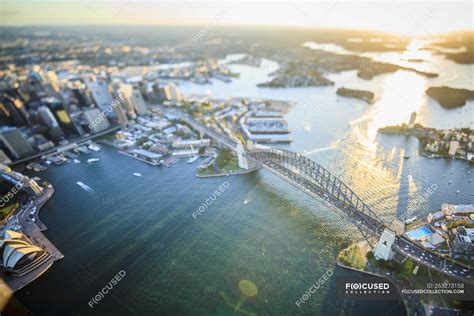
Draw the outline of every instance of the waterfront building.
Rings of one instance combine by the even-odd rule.
[[[11,127],[5,127],[0,129],[0,140],[3,145],[8,151],[11,156],[16,159],[19,159],[27,157],[35,153],[31,145],[22,133],[21,133],[19,129]]]
[[[449,150],[448,154],[452,156],[455,155],[457,150],[458,150],[459,146],[459,142],[457,141],[450,141],[449,144]]]
[[[14,272],[19,272],[20,268],[22,271],[34,262],[44,258],[46,254],[42,248],[32,244],[30,240],[22,233],[10,230],[6,230],[3,239],[0,239],[0,248],[3,260],[2,263],[3,267],[8,270]]]
[[[211,142],[210,139],[202,139],[196,140],[192,139],[194,140],[185,140],[175,141],[172,143],[172,147],[175,148],[186,148],[193,147],[195,148],[206,147],[210,146]]]
[[[40,106],[38,109],[38,114],[41,120],[47,127],[51,129],[60,127],[56,119],[49,108],[46,106]]]

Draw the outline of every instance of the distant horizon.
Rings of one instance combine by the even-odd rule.
[[[251,25],[247,24],[243,25],[239,24],[226,24],[224,25],[219,25],[219,29],[268,29],[276,28],[281,29],[293,29],[311,31],[323,31],[321,30],[356,32],[366,32],[377,33],[383,35],[388,35],[398,37],[403,37],[403,34],[395,33],[389,31],[385,31],[373,29],[334,27],[309,26],[287,25]],[[123,27],[128,28],[163,27],[178,28],[201,28],[204,26],[200,24],[139,24],[135,25],[127,24],[79,24],[75,25],[71,24],[27,24],[23,25],[7,25],[3,27],[9,29],[34,28],[46,28],[44,29],[52,28],[52,29],[61,27],[68,28],[92,28],[96,27],[113,28],[119,28]],[[470,32],[474,33],[474,29],[457,29],[439,33],[414,35],[413,38],[436,36]]]
[[[141,26],[240,27],[275,27],[311,29],[351,29],[386,33],[411,37],[472,30],[474,6],[471,2],[416,2],[404,1],[400,2],[374,1],[369,2],[345,1],[322,1],[312,2],[271,0],[249,1],[201,1],[197,0],[160,1],[140,0],[132,2],[128,0],[74,0],[70,1],[52,0],[2,0],[1,18],[3,26],[21,27],[34,26]]]

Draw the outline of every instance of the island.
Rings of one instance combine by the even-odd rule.
[[[360,99],[367,102],[368,103],[372,103],[374,99],[375,95],[373,92],[369,91],[352,89],[343,87],[337,89],[337,94],[341,96],[355,98]]]
[[[431,87],[426,90],[426,93],[433,98],[437,100],[440,105],[445,108],[450,109],[465,106],[467,99],[474,99],[474,91],[466,89],[460,89],[443,86],[441,87]]]

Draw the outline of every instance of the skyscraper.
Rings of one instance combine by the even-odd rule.
[[[85,118],[91,131],[91,132],[96,133],[107,129],[111,126],[106,116],[104,116],[101,112],[101,111],[96,108],[92,108],[94,109],[90,109],[83,112]]]
[[[135,89],[131,84],[121,84],[119,90],[120,88],[120,92],[124,95],[127,106],[128,111],[132,111],[136,113],[138,115],[142,115],[146,114],[148,109],[147,108],[146,104],[139,90]]]
[[[32,147],[28,141],[20,131],[19,129],[12,127],[7,127],[0,128],[0,140],[5,148],[7,149],[11,157],[18,159],[24,158],[35,153]]]
[[[118,118],[114,109],[110,110],[111,105],[113,100],[111,95],[108,89],[107,83],[103,81],[98,81],[94,82],[88,81],[86,85],[89,90],[93,100],[96,105],[101,111],[105,111],[109,112],[108,117],[115,119]]]
[[[82,135],[66,109],[62,103],[57,99],[53,97],[48,97],[41,100],[44,105],[49,108],[62,130],[66,135],[73,136]]]

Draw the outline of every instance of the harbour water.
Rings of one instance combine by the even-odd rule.
[[[48,227],[46,234],[65,256],[40,278],[17,294],[17,298],[37,315],[103,314],[126,315],[341,315],[399,315],[403,309],[400,302],[339,301],[334,295],[337,277],[355,274],[335,267],[335,258],[341,249],[360,237],[350,222],[264,170],[242,176],[202,179],[195,177],[195,165],[182,161],[168,168],[151,166],[117,153],[116,149],[104,145],[102,152],[92,154],[101,160],[94,164],[64,164],[39,174],[56,188],[56,194],[41,211],[41,219]],[[404,212],[409,202],[416,199],[432,185],[437,183],[437,190],[420,204],[414,215],[421,216],[438,209],[442,203],[473,203],[472,167],[462,161],[429,159],[419,156],[417,140],[413,137],[397,136],[377,136],[376,129],[383,124],[406,122],[412,111],[419,110],[421,124],[434,127],[470,126],[468,113],[472,113],[473,102],[458,110],[445,110],[420,93],[428,79],[401,71],[377,77],[371,82],[380,99],[373,105],[337,96],[334,91],[339,86],[355,87],[369,83],[357,78],[346,79],[356,74],[350,72],[330,75],[336,86],[311,88],[273,89],[256,87],[256,83],[263,82],[278,65],[266,59],[260,68],[233,64],[232,69],[242,74],[230,84],[216,81],[208,85],[181,83],[180,88],[184,94],[207,93],[217,98],[235,96],[293,100],[297,105],[286,115],[292,132],[293,144],[283,146],[306,155],[338,175],[387,220]],[[329,269],[334,269],[334,274],[306,303],[298,307],[294,302]],[[127,274],[92,308],[87,304],[122,269]],[[196,220],[192,215],[226,180],[230,185]],[[395,84],[402,84],[407,77],[414,82],[423,80],[416,90],[394,103],[399,91]],[[239,289],[240,280],[249,280],[257,286],[259,294],[249,299]],[[86,192],[77,185],[79,180],[93,189]],[[390,116],[382,113],[389,105],[395,107]],[[141,173],[142,177],[134,177],[133,172]]]

